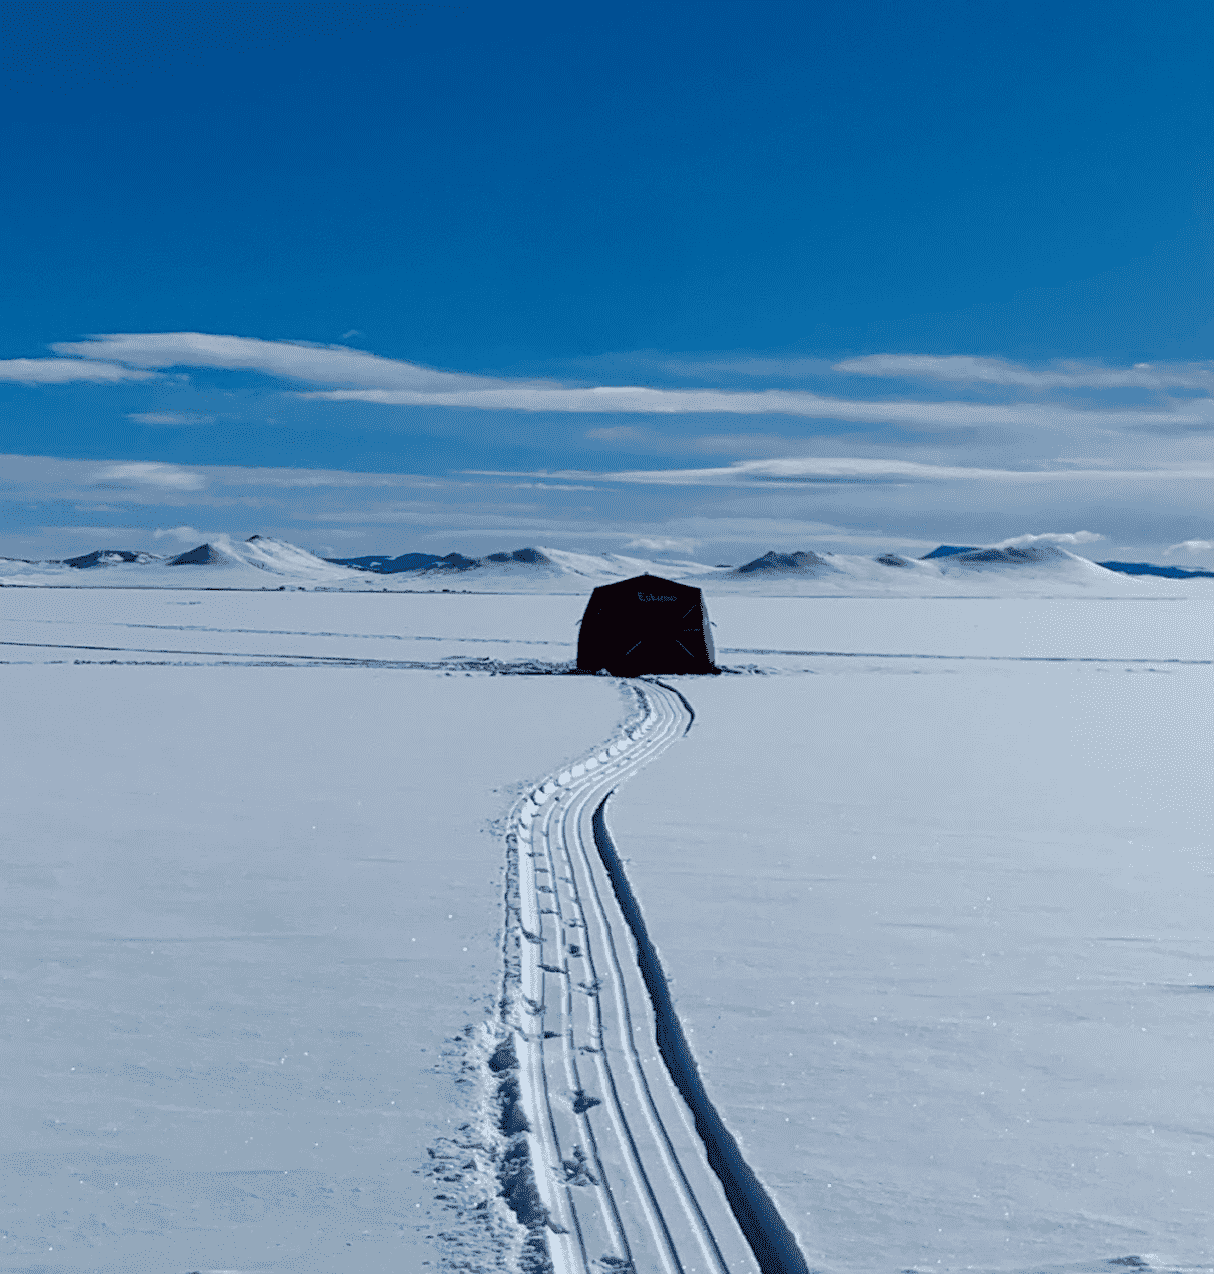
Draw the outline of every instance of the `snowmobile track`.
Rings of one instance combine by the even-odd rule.
[[[514,1032],[521,1104],[527,1118],[530,1159],[543,1214],[547,1253],[556,1274],[757,1274],[761,1267],[736,1220],[689,1111],[659,1053],[655,1015],[637,955],[637,944],[595,840],[594,819],[610,792],[685,734],[693,716],[685,698],[670,687],[649,680],[632,684],[643,718],[612,744],[533,790],[511,810],[507,847],[517,853],[517,894],[508,895],[507,960],[502,1002],[504,1023]]]

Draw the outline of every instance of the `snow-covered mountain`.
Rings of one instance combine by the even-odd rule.
[[[585,593],[597,586],[645,573],[697,584],[710,595],[747,594],[804,596],[877,595],[1050,595],[1069,592],[1150,593],[1177,587],[1174,581],[1129,576],[1106,568],[1050,543],[974,547],[944,545],[919,560],[888,552],[875,557],[811,551],[769,552],[738,567],[715,566],[684,559],[654,560],[615,553],[589,554],[534,545],[473,558],[454,551],[444,556],[420,553],[329,560],[286,541],[256,534],[243,542],[220,536],[167,559],[143,552],[103,549],[54,563],[0,559],[0,582],[69,586],[249,589],[320,588],[342,591],[399,591],[513,593]],[[1202,581],[1185,580],[1187,587],[1206,587]]]
[[[770,551],[761,557],[738,567],[733,574],[737,576],[753,576],[757,578],[781,578],[794,575],[814,577],[837,572],[836,568],[825,558],[814,552],[799,551],[790,553],[778,553]]]
[[[62,561],[31,562],[0,558],[0,580],[62,586],[234,588],[321,587],[346,590],[503,591],[541,591],[578,592],[645,572],[681,578],[726,574],[724,569],[689,561],[656,562],[618,554],[589,555],[548,548],[529,547],[472,558],[456,552],[441,557],[433,554],[374,555],[349,559],[326,559],[289,542],[256,534],[243,542],[220,536],[167,559],[125,550],[100,550]]]
[[[87,569],[120,565],[127,563],[146,564],[163,561],[160,555],[124,550],[101,549],[66,560],[62,564],[79,569]]]
[[[334,564],[390,578],[377,580],[377,586],[482,591],[576,591],[646,573],[686,580],[727,575],[728,568],[710,566],[690,560],[657,561],[620,554],[586,554],[545,547],[527,547],[473,558],[456,552],[443,556],[416,553],[327,560]]]
[[[719,573],[705,586],[710,594],[755,592],[770,595],[994,595],[1025,596],[1071,592],[1107,591],[1111,596],[1137,590],[1140,583],[1052,544],[979,548],[944,546],[917,560],[889,552],[875,557],[811,552],[769,553],[732,571]]]
[[[365,586],[366,573],[333,564],[294,544],[256,534],[247,541],[234,541],[222,536],[167,559],[143,552],[103,549],[60,561],[31,562],[0,558],[0,582],[85,587],[131,587],[267,589],[289,586]]]

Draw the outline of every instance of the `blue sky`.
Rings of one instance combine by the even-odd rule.
[[[5,3],[0,48],[0,280],[0,553],[28,556],[195,541],[213,532],[276,534],[333,553],[542,545],[739,560],[773,547],[865,552],[1086,530],[1085,554],[1214,560],[1211,257],[1214,10],[1207,3],[622,5],[60,4]]]

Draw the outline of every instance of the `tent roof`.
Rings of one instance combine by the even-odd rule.
[[[640,587],[659,587],[665,592],[683,596],[699,595],[701,591],[698,587],[674,581],[647,573],[621,581],[596,587],[594,594],[611,594],[617,592],[621,594],[633,593]]]

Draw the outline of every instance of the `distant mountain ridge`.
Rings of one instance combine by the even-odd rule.
[[[256,534],[240,542],[220,535],[167,559],[148,552],[105,548],[63,560],[35,562],[0,558],[0,584],[160,588],[272,589],[317,588],[339,591],[382,591],[514,593],[574,593],[648,573],[703,586],[710,594],[849,595],[926,595],[981,592],[1013,596],[1052,595],[1061,592],[1117,591],[1132,586],[1130,576],[1155,577],[1154,585],[1214,578],[1214,571],[1143,563],[1096,563],[1050,541],[992,546],[941,545],[919,559],[888,552],[873,556],[800,550],[770,551],[738,567],[669,558],[658,561],[614,553],[589,554],[535,545],[473,557],[454,551],[443,555],[421,552],[327,558],[284,540]],[[1153,582],[1143,578],[1138,588],[1147,590]]]
[[[457,569],[464,564],[473,565],[475,561],[455,552],[444,557],[434,554],[411,552],[392,557],[388,555],[371,555],[349,558],[325,558],[332,564],[380,574],[394,574],[421,570],[445,562]]]
[[[985,565],[992,564],[1023,565],[1040,563],[1085,560],[1053,544],[1036,544],[1031,545],[962,549],[941,555],[937,549],[930,557],[942,556],[947,559],[947,565]]]
[[[1132,563],[1113,561],[1105,561],[1097,564],[1107,569],[1133,576],[1153,576],[1171,579],[1206,578],[1214,578],[1214,571],[1197,568],[1184,568],[1173,566],[1161,566],[1148,563]]]

